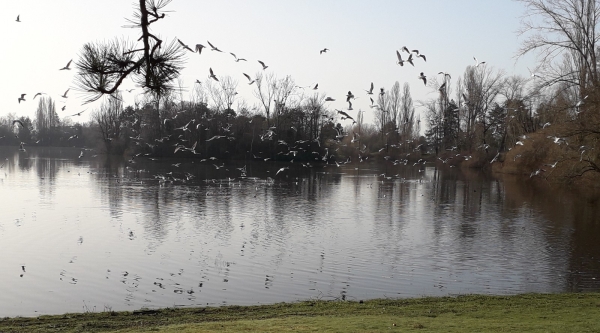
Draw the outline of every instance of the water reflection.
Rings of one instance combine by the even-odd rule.
[[[130,310],[145,307],[267,303],[315,297],[353,299],[482,293],[492,294],[599,290],[600,246],[595,240],[600,222],[598,203],[574,194],[515,177],[496,178],[476,170],[367,164],[306,168],[299,164],[286,164],[290,169],[275,176],[282,164],[245,161],[151,160],[139,158],[133,164],[126,159],[79,153],[77,149],[29,148],[25,154],[10,147],[1,147],[0,158],[6,161],[0,181],[0,201],[9,203],[0,222],[0,294],[0,315],[29,315],[98,309]],[[238,169],[246,166],[246,177]]]

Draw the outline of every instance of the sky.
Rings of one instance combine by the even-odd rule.
[[[259,103],[242,72],[253,76],[262,69],[257,60],[262,60],[279,79],[290,75],[298,86],[313,86],[318,83],[320,92],[337,100],[326,105],[330,108],[347,110],[345,96],[349,90],[357,97],[349,114],[354,118],[360,109],[365,110],[365,122],[373,122],[374,117],[366,91],[373,81],[376,92],[381,88],[390,89],[395,82],[409,82],[417,113],[424,119],[424,102],[437,98],[436,90],[417,79],[421,71],[431,80],[440,71],[451,73],[453,85],[469,65],[475,64],[473,57],[506,74],[529,77],[528,67],[534,69],[536,58],[532,55],[516,59],[515,55],[523,39],[517,33],[525,8],[520,2],[505,0],[498,1],[460,0],[319,1],[241,0],[174,0],[165,8],[167,17],[152,25],[152,32],[167,41],[179,39],[191,47],[199,43],[208,46],[207,40],[225,52],[221,53],[204,49],[201,54],[188,52],[181,78],[183,99],[189,99],[196,79],[206,83],[210,67],[218,77],[228,75],[238,81],[239,98],[244,99],[250,107]],[[75,90],[76,69],[59,71],[72,59],[76,62],[84,43],[124,38],[134,41],[139,37],[139,30],[124,27],[134,11],[134,1],[112,0],[97,1],[81,0],[21,0],[4,3],[0,16],[0,28],[4,33],[0,63],[2,75],[0,82],[0,117],[13,113],[34,118],[39,100],[32,100],[36,93],[43,92],[55,100],[59,117],[64,118],[84,110],[83,115],[70,117],[73,121],[88,122],[90,113],[99,108],[101,101],[82,106],[84,94]],[[419,50],[428,60],[416,59],[414,65],[397,66],[396,51],[405,46]],[[123,92],[126,106],[141,98],[139,88],[130,93]],[[236,63],[229,51],[249,61]],[[122,89],[136,88],[132,82],[125,80]],[[18,99],[24,92],[26,101],[19,103]],[[60,97],[70,88],[67,98]],[[329,48],[328,52],[320,54],[322,48]],[[315,92],[306,88],[307,95]]]

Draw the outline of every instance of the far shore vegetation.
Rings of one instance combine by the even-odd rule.
[[[540,64],[531,70],[531,77],[507,75],[505,71],[483,63],[466,67],[462,75],[441,72],[428,78],[427,84],[435,93],[435,98],[413,102],[409,82],[362,93],[373,102],[368,110],[337,110],[328,107],[329,96],[310,87],[299,87],[292,77],[263,71],[242,78],[212,76],[203,82],[195,82],[188,97],[183,95],[184,83],[179,79],[185,52],[196,52],[180,41],[159,39],[148,31],[151,24],[163,19],[169,0],[139,0],[130,28],[140,30],[140,38],[136,44],[121,40],[86,43],[77,62],[76,88],[87,95],[87,102],[105,98],[100,108],[73,113],[57,110],[56,102],[49,97],[39,96],[37,112],[33,119],[12,113],[0,118],[0,145],[87,147],[106,154],[149,157],[182,157],[230,159],[298,161],[314,163],[358,163],[371,159],[386,160],[397,165],[436,163],[441,165],[491,169],[498,172],[528,175],[532,178],[574,184],[597,186],[600,174],[600,74],[598,69],[600,48],[596,34],[600,13],[594,0],[567,2],[540,0],[521,0],[527,7],[519,34],[525,39],[516,55],[538,54]],[[253,84],[254,99],[242,99],[236,92],[237,84]],[[124,79],[131,79],[139,87],[132,92],[119,90]],[[133,93],[140,96],[133,105],[123,105],[123,95]],[[77,122],[83,112],[90,113],[90,122]],[[366,112],[373,114],[374,123],[364,123]],[[354,95],[349,91],[347,98],[350,102]]]

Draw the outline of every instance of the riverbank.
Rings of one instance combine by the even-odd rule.
[[[259,306],[242,307],[238,306],[149,310],[71,314],[25,318],[5,318],[0,320],[0,332],[168,332],[325,332],[377,332],[381,331],[418,332],[581,332],[600,331],[600,293],[581,293],[577,294],[527,294],[511,296],[491,296],[473,295],[454,297],[403,299],[386,299],[363,301],[308,301]]]

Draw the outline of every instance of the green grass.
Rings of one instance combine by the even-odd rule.
[[[261,306],[242,307],[238,306],[154,310],[127,312],[112,312],[72,314],[31,318],[5,318],[0,321],[0,332],[174,332],[178,333],[197,332],[418,332],[600,332],[600,293],[583,293],[579,294],[528,294],[512,296],[486,296],[474,295],[455,297],[406,299],[394,300],[389,299],[360,302],[328,301],[309,301]]]

